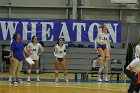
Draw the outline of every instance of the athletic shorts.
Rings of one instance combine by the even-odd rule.
[[[101,48],[103,50],[107,48],[106,45],[104,45],[98,44],[97,48]]]
[[[63,60],[63,58],[57,58],[59,62],[62,62]]]

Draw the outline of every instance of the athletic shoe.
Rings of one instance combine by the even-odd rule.
[[[27,82],[30,82],[30,78],[27,78]]]
[[[57,79],[55,79],[55,82],[59,82],[59,80]]]
[[[105,82],[108,82],[108,79],[106,77]]]
[[[8,78],[10,79],[7,81],[12,82],[12,78]]]
[[[64,80],[67,82],[69,82],[69,80],[67,79]]]
[[[104,81],[100,78],[97,79],[98,82],[101,82]]]
[[[104,82],[108,82],[107,76],[106,75],[104,80],[106,81]]]
[[[38,77],[36,81],[39,82],[40,82],[40,79]]]

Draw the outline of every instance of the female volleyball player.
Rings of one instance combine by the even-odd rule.
[[[11,47],[11,60],[13,69],[12,70],[12,82],[13,84],[20,83],[19,78],[20,72],[22,69],[22,61],[24,57],[23,53],[24,49],[23,44],[20,40],[20,35],[18,34],[16,35],[15,36],[16,40],[12,42]]]
[[[140,39],[139,37],[138,43],[135,48],[135,58],[138,58],[140,54]]]
[[[12,63],[13,63],[11,59],[11,58],[10,56],[10,60],[9,73],[9,80],[7,81],[11,82],[12,80],[12,67],[13,69]],[[10,47],[12,43],[12,42],[16,40],[16,36],[17,36],[14,32],[12,39],[10,43]]]
[[[100,34],[99,32],[95,42],[95,48],[98,52],[99,58],[93,61],[93,66],[95,66],[96,61],[100,62],[100,67],[98,73],[98,80],[96,81],[102,81],[101,76],[102,71],[104,70],[105,72],[104,80],[107,82],[108,82],[108,77],[107,79],[108,71],[108,62],[110,58],[110,52],[109,52],[111,48],[110,49],[109,35],[107,31],[107,29],[105,25],[103,25],[102,27],[101,25],[102,31]]]
[[[65,60],[66,61],[65,57],[66,55],[66,44],[63,44],[63,42],[61,38],[60,37],[57,41],[57,43],[54,47],[54,51],[55,61],[55,82],[58,82],[58,74],[59,66],[61,65],[64,72],[64,77],[66,82],[70,82],[69,81],[67,78],[67,73]]]
[[[36,36],[33,36],[31,41],[32,42],[28,44],[25,48],[26,49],[30,49],[31,53],[32,52],[30,56],[30,58],[34,61],[36,70],[37,80],[36,81],[40,82],[39,75],[39,55],[43,52],[44,48],[42,47],[40,43],[39,44]],[[28,75],[27,82],[30,82],[30,77],[32,66],[32,64],[28,64],[29,68],[28,71]]]

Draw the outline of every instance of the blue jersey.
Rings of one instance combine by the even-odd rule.
[[[13,54],[14,58],[19,59],[17,60],[22,61],[24,57],[23,58],[23,53],[24,49],[23,44],[21,41],[17,42],[18,41],[13,41],[11,45],[11,51],[13,51]]]

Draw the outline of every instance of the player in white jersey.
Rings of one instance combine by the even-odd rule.
[[[39,44],[36,36],[33,36],[32,39],[31,43],[30,43],[24,48],[30,49],[31,53],[30,57],[35,63],[36,72],[37,76],[37,81],[40,81],[39,76],[39,55],[43,52],[44,48],[42,47],[40,43]],[[28,82],[30,82],[30,77],[32,66],[32,64],[29,64],[28,75],[27,83]]]
[[[139,38],[138,43],[135,48],[135,58],[138,58],[140,54],[140,40]]]
[[[62,40],[60,37],[57,41],[57,43],[54,47],[54,51],[55,61],[55,82],[58,82],[58,74],[59,66],[61,65],[64,72],[64,77],[67,83],[68,82],[70,81],[67,79],[67,75],[66,62],[65,64],[66,58],[65,60],[66,52],[66,44],[63,44]]]
[[[104,69],[105,73],[104,79],[107,83],[108,81],[108,77],[107,79],[108,71],[108,62],[110,59],[110,52],[109,52],[111,48],[110,47],[109,37],[110,37],[107,31],[107,29],[105,25],[103,25],[102,27],[101,25],[102,32],[98,33],[98,35],[95,41],[95,50],[98,51],[99,58],[93,61],[93,66],[94,68],[98,60],[99,63],[100,61],[100,67],[98,73],[98,77],[97,81],[98,81],[102,82],[101,75],[101,74]]]
[[[9,80],[7,81],[11,82],[12,80],[12,67],[13,69],[12,64],[13,63],[10,57],[10,61],[9,72]],[[10,42],[10,47],[12,43],[12,42],[16,40],[16,34],[14,33],[11,41]]]
[[[138,58],[136,58],[133,60],[132,61],[126,68],[125,73],[129,78],[130,80],[131,78],[131,82],[128,90],[128,93],[133,93],[135,90],[135,93],[139,93],[140,88],[140,84],[138,82],[139,77],[135,76],[140,72],[140,55],[139,53]]]

